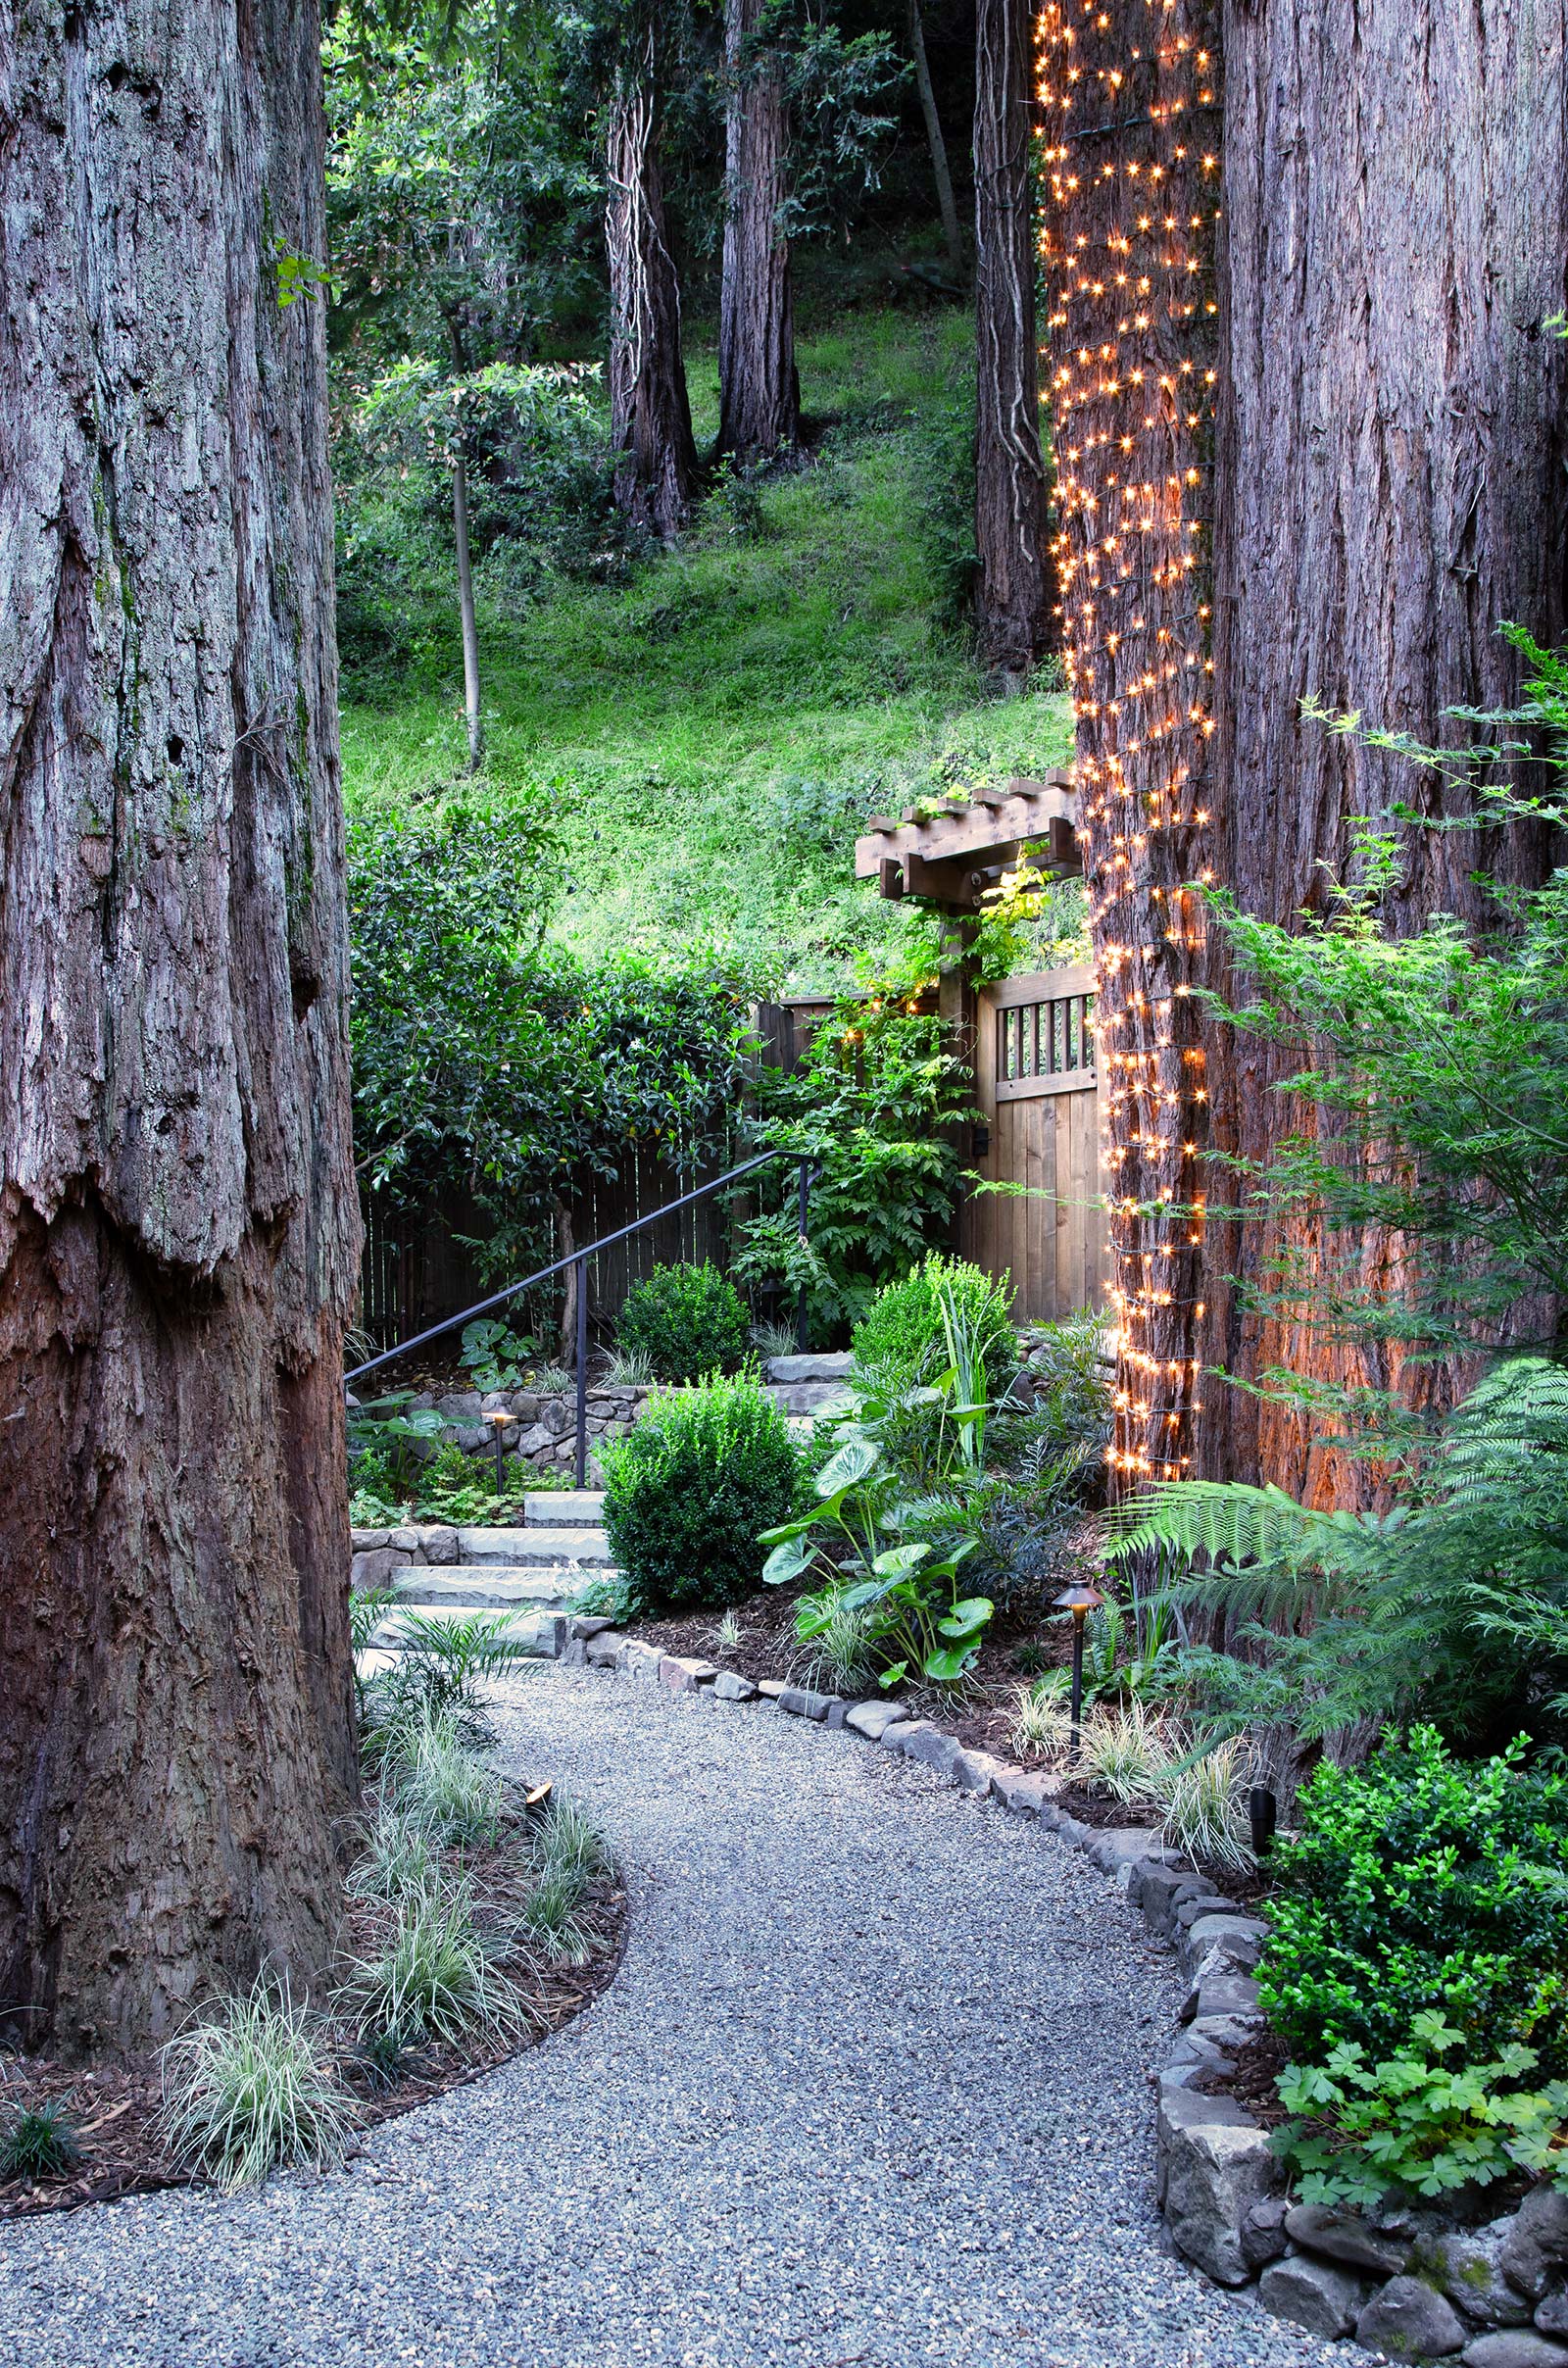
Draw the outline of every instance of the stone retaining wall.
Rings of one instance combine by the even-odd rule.
[[[1267,2133],[1224,2086],[1239,2047],[1263,2024],[1253,1973],[1269,1928],[1165,1847],[1156,1828],[1095,1829],[1068,1815],[1054,1801],[1061,1782],[970,1749],[896,1702],[850,1702],[798,1686],[747,1680],[707,1660],[671,1656],[594,1618],[568,1622],[564,1660],[619,1670],[717,1703],[771,1703],[784,1712],[846,1728],[946,1776],[962,1790],[1040,1820],[1118,1881],[1152,1932],[1175,1951],[1188,1981],[1176,2037],[1158,2076],[1156,2181],[1159,2205],[1176,2250],[1221,2287],[1252,2288],[1263,2306],[1324,2338],[1345,2338],[1392,2359],[1454,2359],[1465,2368],[1568,2368],[1568,2194],[1536,2186],[1516,2209],[1483,2221],[1484,2197],[1467,2220],[1452,2205],[1395,2205],[1371,2214],[1293,2203]]]

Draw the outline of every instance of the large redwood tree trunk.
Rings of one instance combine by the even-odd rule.
[[[769,458],[800,438],[800,397],[794,346],[790,250],[777,219],[788,194],[789,107],[782,60],[758,45],[765,0],[726,0],[725,53],[728,93],[726,135],[726,208],[721,271],[719,348],[720,450],[744,461]]]
[[[616,504],[631,521],[670,542],[688,521],[699,471],[682,352],[678,278],[667,244],[658,148],[658,59],[655,18],[650,14],[616,74],[608,112],[606,230],[611,295],[610,383]]]
[[[1457,811],[1460,793],[1299,718],[1303,693],[1433,743],[1465,739],[1445,709],[1506,705],[1518,692],[1517,663],[1494,629],[1511,618],[1550,644],[1562,635],[1568,518],[1568,356],[1543,323],[1564,307],[1568,231],[1568,8],[1487,0],[1461,11],[1428,0],[1329,0],[1305,13],[1282,0],[1232,1],[1225,18],[1223,356],[1218,427],[1215,637],[1216,869],[1250,912],[1282,923],[1324,897],[1323,863],[1347,867],[1352,817],[1405,805]],[[1458,1367],[1404,1368],[1388,1350],[1339,1348],[1325,1333],[1247,1311],[1223,1275],[1260,1281],[1280,1245],[1274,1227],[1215,1230],[1206,1359],[1249,1381],[1282,1363],[1341,1386],[1398,1387],[1409,1399],[1445,1405],[1468,1376]],[[1322,1448],[1302,1416],[1236,1390],[1215,1388],[1200,1433],[1202,1469],[1263,1475],[1319,1503],[1363,1496],[1366,1470]],[[1437,911],[1482,920],[1488,902],[1472,876],[1539,880],[1547,852],[1538,831],[1438,833],[1410,828],[1391,919],[1403,933]],[[1288,1064],[1247,1040],[1210,1059],[1218,1141],[1255,1159],[1304,1116],[1269,1089]],[[1401,1244],[1370,1228],[1358,1249],[1362,1287],[1397,1289]]]
[[[982,656],[1005,673],[1022,674],[1051,644],[1049,499],[1040,439],[1035,289],[1036,264],[1030,170],[1032,68],[1030,0],[978,0],[976,15],[976,92],[974,127],[976,271],[976,620]]]
[[[327,1958],[339,1902],[333,1828],[355,1795],[340,1343],[358,1254],[346,1061],[347,956],[336,736],[322,308],[277,305],[276,252],[324,253],[318,15],[294,0],[200,0],[174,17],[103,0],[91,9],[24,11],[0,45],[0,1469],[6,1554],[0,1622],[0,2005],[14,2029],[71,2049],[124,2048],[164,2035],[208,1983],[271,1959],[307,1980]]]

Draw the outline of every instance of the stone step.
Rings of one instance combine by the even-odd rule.
[[[513,1526],[464,1526],[458,1532],[459,1554],[464,1564],[505,1564],[513,1567],[578,1563],[597,1568],[611,1562],[610,1549],[602,1528],[562,1524],[532,1527]]]
[[[604,1491],[556,1490],[529,1493],[524,1499],[525,1522],[530,1527],[553,1528],[569,1527],[594,1528],[603,1510]]]
[[[558,1658],[566,1641],[568,1618],[561,1609],[543,1607],[518,1617],[507,1628],[507,1639],[530,1657]],[[362,1673],[369,1676],[407,1646],[394,1613],[389,1613],[377,1626],[371,1637],[367,1658],[362,1656]],[[416,1606],[433,1618],[454,1623],[472,1615],[509,1607],[472,1600]]]
[[[470,1608],[557,1608],[580,1590],[586,1581],[583,1569],[536,1565],[523,1568],[496,1564],[433,1566],[410,1566],[393,1574],[392,1585],[399,1603],[421,1608],[459,1606]]]
[[[765,1359],[763,1366],[764,1381],[781,1385],[823,1384],[843,1384],[853,1367],[853,1354],[847,1351],[830,1353],[806,1353],[782,1355]]]

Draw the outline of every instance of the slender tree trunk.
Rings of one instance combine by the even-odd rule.
[[[466,458],[459,450],[453,463],[453,505],[465,686],[465,705],[469,773],[478,772],[483,753],[478,646],[472,567],[469,547]]]
[[[1032,63],[1028,0],[977,0],[975,111],[977,417],[976,425],[976,617],[982,656],[1005,674],[1022,674],[1050,645],[1049,506],[1039,428],[1039,366],[1035,320],[1036,263],[1030,177]]]
[[[609,112],[606,231],[611,292],[610,383],[617,506],[632,522],[671,542],[687,523],[699,474],[682,352],[679,286],[666,238],[658,147],[658,62],[655,22],[649,17],[637,55],[617,74]]]
[[[0,62],[0,1495],[7,1579],[0,1605],[0,1996],[15,2030],[69,2049],[124,2048],[165,2035],[208,1984],[271,1959],[307,1981],[326,1962],[339,1911],[333,1830],[355,1796],[340,1344],[360,1248],[349,1125],[344,861],[337,763],[323,321],[318,303],[276,304],[275,244],[319,259],[324,239],[317,11],[282,0],[148,17],[122,0],[13,16]]]
[[[788,194],[789,109],[782,61],[754,47],[764,10],[764,0],[727,0],[725,47],[729,92],[726,133],[726,213],[722,259],[719,348],[720,449],[744,461],[768,458],[800,439],[800,395],[794,349],[790,250],[777,219]]]
[[[917,90],[930,148],[933,173],[950,268],[957,280],[963,277],[964,260],[954,192],[943,131],[931,78],[924,36],[921,0],[908,0],[909,38]]]
[[[560,1332],[560,1360],[564,1368],[574,1370],[576,1358],[577,1297],[580,1286],[581,1266],[575,1263],[565,1269]],[[575,1248],[573,1220],[569,1205],[556,1195],[554,1205],[557,1258],[569,1258]]]
[[[1216,868],[1249,911],[1282,923],[1324,898],[1324,863],[1344,873],[1354,816],[1388,812],[1396,800],[1428,813],[1458,810],[1458,792],[1299,718],[1303,693],[1431,742],[1461,744],[1469,735],[1444,710],[1506,705],[1518,694],[1518,666],[1495,626],[1516,619],[1549,645],[1562,635],[1568,518],[1568,354],[1542,323],[1563,310],[1568,240],[1568,13],[1561,0],[1482,0],[1460,12],[1429,0],[1327,0],[1308,17],[1279,0],[1245,6],[1226,8],[1224,358],[1220,385],[1215,662]],[[1206,1357],[1248,1382],[1280,1363],[1337,1385],[1388,1387],[1441,1407],[1468,1378],[1459,1366],[1405,1369],[1389,1350],[1348,1349],[1245,1308],[1223,1274],[1257,1284],[1283,1244],[1270,1226],[1216,1234]],[[1364,1497],[1366,1471],[1322,1448],[1301,1416],[1235,1390],[1212,1388],[1200,1441],[1203,1469],[1258,1472],[1319,1503]],[[1476,871],[1514,882],[1540,880],[1548,855],[1538,831],[1409,832],[1391,920],[1404,934],[1436,912],[1496,918]],[[1246,1039],[1213,1061],[1218,1140],[1250,1159],[1268,1156],[1288,1127],[1311,1120],[1271,1089],[1293,1064]],[[1398,1238],[1370,1227],[1359,1246],[1360,1284],[1397,1293],[1405,1252]]]

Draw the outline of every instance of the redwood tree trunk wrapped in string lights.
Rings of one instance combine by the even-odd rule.
[[[1212,876],[1209,859],[1211,701],[1210,517],[1217,320],[1214,273],[1220,166],[1216,10],[1203,0],[1059,0],[1042,15],[1045,310],[1059,528],[1056,540],[1064,660],[1077,721],[1078,820],[1100,983],[1097,1031],[1104,1068],[1113,1302],[1121,1341],[1112,1462],[1121,1482],[1183,1476],[1193,1468],[1200,1331],[1206,1315],[1201,1216],[1207,1087],[1196,986],[1204,953],[1200,884]]]
[[[1314,1242],[1191,1214],[1235,1197],[1218,1151],[1263,1166],[1304,1113],[1270,1089],[1299,1061],[1200,1020],[1195,985],[1226,985],[1222,941],[1205,945],[1200,886],[1217,876],[1251,913],[1285,924],[1348,864],[1354,818],[1403,803],[1437,812],[1455,792],[1301,717],[1303,694],[1433,743],[1463,738],[1446,709],[1508,705],[1518,674],[1495,624],[1513,618],[1549,643],[1564,630],[1565,351],[1544,324],[1563,309],[1568,230],[1568,7],[1556,0],[1526,22],[1500,0],[1458,16],[1425,0],[1332,0],[1308,13],[1278,0],[1053,0],[1040,17],[1049,380],[1055,450],[1064,649],[1076,708],[1080,820],[1098,965],[1121,1356],[1115,1462],[1122,1482],[1192,1472],[1272,1480],[1319,1504],[1359,1502],[1370,1480],[1287,1403],[1199,1379],[1205,1367],[1252,1385],[1276,1365],[1330,1386],[1398,1387],[1441,1406],[1464,1381],[1458,1366],[1402,1370],[1391,1346],[1348,1342],[1269,1308],[1256,1290],[1282,1247],[1312,1262]],[[1408,833],[1403,877],[1387,910],[1400,932],[1442,910],[1480,921],[1489,908],[1476,871],[1518,883],[1540,877],[1548,853],[1537,831]],[[1404,1245],[1370,1226],[1358,1248],[1362,1287],[1397,1291]]]

